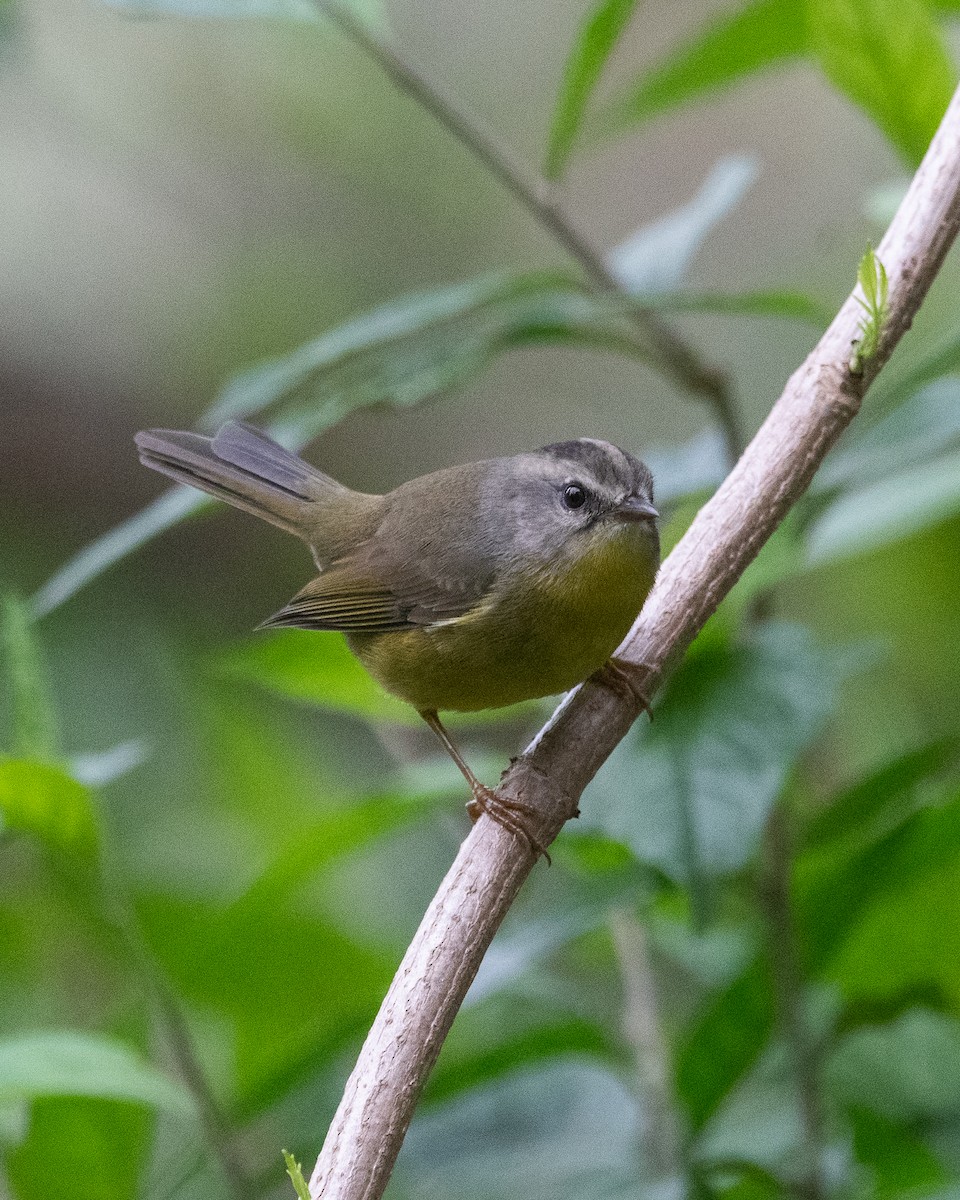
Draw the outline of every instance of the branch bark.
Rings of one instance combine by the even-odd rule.
[[[619,653],[638,667],[651,694],[806,488],[822,459],[858,412],[865,391],[910,325],[960,226],[960,95],[958,91],[878,251],[890,279],[889,308],[876,353],[857,375],[850,367],[852,345],[857,338],[860,308],[851,294],[812,353],[794,375],[742,457],[664,564],[643,610]],[[482,816],[460,849],[407,952],[364,1045],[317,1162],[309,1187],[314,1200],[375,1200],[382,1195],[422,1087],[486,949],[534,863],[527,844]],[[501,795],[522,800],[540,813],[539,841],[547,846],[576,811],[579,795],[638,715],[638,708],[608,689],[587,683],[568,695],[526,751],[502,777]]]

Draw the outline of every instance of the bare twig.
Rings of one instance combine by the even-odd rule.
[[[318,8],[341,32],[377,61],[399,89],[412,97],[474,155],[477,159],[548,231],[581,268],[590,282],[600,291],[623,292],[619,282],[604,258],[565,214],[559,192],[549,180],[532,173],[494,134],[429,80],[391,44],[376,33],[362,18],[338,0],[314,0]],[[725,374],[703,362],[697,353],[658,313],[637,307],[629,315],[645,337],[655,362],[669,378],[710,405],[722,430],[731,462],[735,461],[744,446],[743,433]]]
[[[851,295],[802,367],[796,371],[753,441],[663,566],[654,589],[621,651],[644,674],[648,693],[657,686],[807,486],[818,465],[858,411],[865,390],[910,325],[956,235],[960,218],[960,91],[954,97],[927,154],[878,251],[890,280],[887,318],[875,352],[858,376],[850,372],[851,344],[857,335],[860,307]],[[409,948],[364,1045],[317,1162],[310,1184],[311,1196],[328,1200],[375,1200],[382,1195],[419,1094],[487,947],[534,863],[528,846],[484,815],[463,844]],[[579,795],[638,715],[638,707],[609,689],[587,683],[569,695],[523,755],[504,773],[501,794],[534,806],[541,818],[537,839],[547,846],[577,807]]]

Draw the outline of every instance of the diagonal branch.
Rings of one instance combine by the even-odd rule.
[[[346,36],[379,64],[400,90],[413,98],[474,155],[508,192],[539,221],[580,267],[591,284],[601,292],[623,293],[622,287],[601,254],[565,214],[559,192],[552,182],[530,171],[491,131],[446,95],[340,0],[314,0],[319,10]],[[744,442],[739,419],[725,374],[703,362],[695,349],[660,315],[648,309],[635,309],[630,315],[647,342],[656,363],[679,387],[700,397],[713,411],[724,437],[731,464],[742,450]]]
[[[861,310],[852,294],[804,364],[795,372],[755,438],[663,566],[653,591],[620,653],[643,672],[648,693],[658,685],[808,485],[820,462],[858,412],[865,391],[913,320],[960,227],[960,93],[959,89],[878,251],[890,279],[888,316],[875,353],[856,374],[849,366]],[[316,1165],[310,1187],[314,1200],[374,1200],[382,1195],[422,1087],[486,949],[534,863],[527,845],[482,816],[460,849],[407,952],[364,1045]],[[504,775],[501,794],[535,806],[542,818],[537,837],[546,846],[576,811],[579,795],[638,715],[638,707],[598,685],[584,684],[566,698],[532,744]]]

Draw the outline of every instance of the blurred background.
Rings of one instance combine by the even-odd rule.
[[[312,574],[304,548],[246,516],[174,491],[138,464],[131,437],[144,426],[211,429],[231,414],[270,428],[350,486],[382,492],[425,470],[583,435],[610,439],[651,462],[672,546],[853,285],[864,249],[878,241],[953,91],[960,5],[944,0],[651,0],[647,3],[416,4],[373,0],[350,11],[455,110],[490,134],[524,180],[548,174],[567,226],[608,273],[605,289],[465,143],[390,80],[372,49],[305,0],[0,0],[0,581],[6,597],[0,740],[0,1197],[102,1199],[292,1196],[279,1151],[286,1145],[310,1168],[360,1043],[403,951],[467,828],[462,783],[412,717],[369,683],[334,636],[250,633]],[[560,835],[551,870],[540,864],[495,945],[443,1054],[387,1195],[394,1197],[955,1196],[960,1188],[960,419],[958,265],[953,257],[850,433],[796,511],[701,636],[676,679],[587,793],[579,826]],[[550,710],[537,704],[457,725],[470,758],[491,782]],[[649,313],[723,381],[722,399],[664,359]]]

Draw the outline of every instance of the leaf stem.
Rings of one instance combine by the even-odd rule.
[[[378,63],[400,91],[412,97],[473,155],[540,223],[579,265],[593,286],[603,292],[622,293],[623,289],[601,255],[564,212],[559,192],[549,180],[530,171],[494,134],[446,95],[399,52],[339,0],[313,0],[319,10],[347,37]],[[679,386],[704,400],[713,410],[724,437],[731,463],[736,461],[746,441],[726,375],[700,360],[696,351],[659,315],[646,309],[632,313],[631,318],[642,331],[661,370]]]

